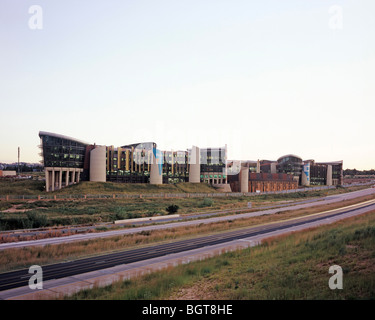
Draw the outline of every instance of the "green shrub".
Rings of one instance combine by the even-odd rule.
[[[5,218],[4,216],[0,217],[0,229],[3,230],[26,229],[37,228],[44,227],[49,225],[49,222],[47,216],[34,211],[31,211],[27,212],[26,217],[17,217]]]
[[[175,204],[168,206],[166,209],[166,210],[168,213],[169,214],[173,214],[177,212],[179,208],[179,206],[177,205],[173,205]]]
[[[42,214],[40,214],[34,211],[31,211],[27,212],[27,218],[29,221],[30,226],[31,224],[31,228],[38,228],[47,226],[48,222],[47,216]]]
[[[209,207],[213,206],[213,200],[210,198],[204,198],[200,205],[202,207]]]

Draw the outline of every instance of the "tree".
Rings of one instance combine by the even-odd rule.
[[[175,204],[168,206],[166,209],[166,210],[168,213],[169,214],[173,214],[177,212],[179,208],[179,206],[177,205],[173,205]]]

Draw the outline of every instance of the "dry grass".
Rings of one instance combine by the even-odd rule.
[[[307,300],[358,299],[375,299],[375,211],[363,215],[343,220],[331,225],[319,227],[269,239],[260,246],[223,254],[217,257],[195,262],[156,272],[130,280],[120,281],[106,287],[81,291],[68,299],[119,299],[123,300],[146,299],[223,300],[235,300],[272,299],[290,300],[303,299]],[[328,285],[328,279],[332,276],[328,272],[330,265],[341,265],[344,273],[344,290],[331,290]]]
[[[339,221],[332,225],[311,228],[300,232],[269,238],[258,247],[223,255],[222,259],[228,259],[230,267],[221,269],[217,272],[170,291],[159,297],[165,299],[210,299],[214,300],[227,299],[330,299],[375,299],[375,210],[363,215]],[[344,290],[331,290],[328,286],[328,280],[331,276],[328,272],[329,267],[337,264],[343,268],[344,276]],[[210,265],[213,265],[217,258],[213,258]]]
[[[266,215],[243,219],[230,220],[222,222],[207,224],[200,224],[193,226],[143,232],[114,237],[78,242],[56,245],[48,245],[44,247],[31,247],[19,249],[9,249],[1,251],[0,260],[0,272],[8,271],[13,269],[25,267],[35,264],[42,265],[60,261],[71,260],[91,255],[102,254],[119,250],[130,249],[137,247],[164,242],[190,238],[241,228],[245,228],[251,226],[315,213],[324,210],[328,210],[368,200],[375,198],[375,196],[366,196],[360,198],[344,201],[339,204],[333,204],[325,206],[293,211],[286,211],[282,213],[271,215]]]

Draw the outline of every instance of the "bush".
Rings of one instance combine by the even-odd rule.
[[[40,214],[34,211],[31,211],[26,214],[26,217],[19,217],[5,218],[4,216],[0,216],[0,230],[5,230],[26,229],[37,228],[44,227],[49,225],[49,223],[48,219],[46,215]]]
[[[204,198],[200,205],[202,207],[211,207],[213,204],[213,200],[210,198]]]
[[[167,207],[166,210],[168,213],[169,214],[173,214],[177,212],[179,208],[179,206],[177,205],[171,205]]]
[[[48,222],[47,216],[33,211],[31,211],[27,213],[27,218],[29,222],[28,225],[32,228],[38,228],[47,226]]]

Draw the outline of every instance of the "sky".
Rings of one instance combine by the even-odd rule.
[[[296,154],[305,160],[328,161],[344,160],[344,168],[375,169],[375,19],[375,1],[371,0],[229,0],[104,0],[56,1],[32,0],[0,0],[0,162],[17,162],[17,147],[21,148],[21,162],[39,162],[39,131],[53,132],[96,144],[117,146],[153,140],[161,150],[186,150],[195,144],[201,148],[228,146],[228,158],[238,160],[277,159],[286,154]]]

